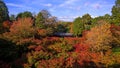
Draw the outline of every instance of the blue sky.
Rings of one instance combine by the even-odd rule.
[[[87,13],[88,13],[93,17],[99,16],[103,16],[105,14],[111,14],[111,9],[114,4],[115,4],[115,0],[4,0],[4,1],[6,4],[9,10],[9,14],[18,14],[20,12],[29,11],[35,14],[36,14],[43,9],[45,9],[49,11],[52,15],[53,16],[59,17],[57,18],[65,21],[71,21],[75,18],[79,16],[81,16]]]

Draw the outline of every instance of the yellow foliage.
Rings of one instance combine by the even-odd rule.
[[[90,44],[93,51],[101,51],[109,49],[110,45],[110,43],[112,40],[112,34],[110,30],[110,26],[112,26],[110,24],[104,21],[99,21],[99,24],[91,29],[87,34],[86,36],[87,40],[87,41],[85,42]]]

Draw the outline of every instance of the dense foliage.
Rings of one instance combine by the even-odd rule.
[[[3,33],[4,32],[2,27],[2,23],[7,20],[9,20],[9,17],[8,12],[9,14],[8,9],[5,3],[1,0],[0,1],[0,33]]]
[[[112,17],[113,19],[112,20],[114,24],[119,25],[120,25],[120,20],[119,22],[120,15],[119,11],[120,13],[120,0],[116,0],[115,3],[115,4],[112,9]]]
[[[110,26],[112,26],[110,24],[104,21],[100,21],[99,20],[98,25],[94,26],[96,27],[91,28],[91,30],[87,33],[86,38],[87,36],[87,41],[86,42],[90,44],[93,51],[103,51],[108,50],[111,46],[110,45],[113,40],[112,34],[110,30]]]
[[[26,12],[20,13],[18,14],[16,18],[18,20],[20,18],[27,18],[28,17],[33,18],[32,13],[28,11],[24,11]],[[14,21],[14,17],[13,15],[13,19]]]
[[[116,4],[117,5],[113,6],[112,13],[113,11],[112,16],[108,14],[94,18],[93,18],[88,14],[86,14],[81,17],[76,18],[73,23],[69,22],[58,22],[56,18],[57,17],[51,16],[51,14],[46,10],[44,10],[40,11],[36,17],[32,18],[31,19],[32,14],[30,12],[26,12],[18,14],[17,19],[17,20],[14,19],[14,15],[12,21],[5,20],[2,24],[2,28],[4,31],[0,36],[0,68],[119,68],[120,66],[120,26],[118,25],[119,17],[117,13],[120,11],[118,6],[120,1],[120,0],[116,0]],[[75,35],[71,37],[69,36],[65,37],[64,34],[62,37],[58,37],[54,35],[55,32],[60,33],[69,32],[74,34]],[[0,5],[4,2],[0,0]],[[115,17],[118,21],[113,21]]]
[[[83,23],[81,18],[79,17],[75,19],[73,25],[73,32],[75,36],[80,36],[85,28],[84,23]]]
[[[9,19],[8,12],[9,14],[8,9],[5,3],[1,0],[0,1],[0,23],[2,23],[4,21]]]
[[[3,38],[4,38],[13,42],[19,45],[20,45],[26,40],[27,42],[27,39],[32,39],[33,38],[35,34],[35,30],[36,30],[33,26],[33,20],[30,18],[25,18],[21,19],[17,20],[19,21],[14,21],[11,27],[10,26],[10,31],[2,34]]]

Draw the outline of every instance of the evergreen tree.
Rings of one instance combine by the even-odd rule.
[[[82,22],[84,23],[85,29],[85,30],[89,30],[90,29],[91,21],[92,20],[91,16],[92,15],[86,14],[82,16]]]
[[[15,21],[16,19],[16,17],[13,13],[11,16],[10,14],[10,19],[11,21]]]
[[[82,33],[85,28],[84,27],[84,23],[83,23],[81,18],[79,17],[75,19],[73,25],[73,33],[75,36],[79,36],[83,34]]]
[[[87,14],[86,14],[82,16],[83,22],[86,24],[90,24],[91,22],[91,18],[92,20],[91,15]]]
[[[9,14],[8,9],[5,3],[1,0],[0,1],[0,23],[4,23],[2,22],[9,19],[9,17],[8,12]]]
[[[35,26],[39,27],[40,28],[45,28],[45,26],[47,26],[53,23],[53,21],[54,23],[56,18],[51,16],[51,14],[46,10],[41,10],[38,14],[35,21]]]
[[[42,14],[43,13],[39,12],[36,18],[35,22],[35,26],[39,28],[44,28],[45,19]]]
[[[0,1],[0,33],[3,33],[4,32],[2,28],[2,25],[4,21],[9,20],[9,17],[8,12],[9,14],[8,9],[5,3],[1,0]]]
[[[18,14],[16,18],[16,19],[21,18],[27,18],[28,17],[33,18],[32,13],[28,11],[24,11],[26,12],[20,13]]]
[[[116,0],[115,3],[115,4],[112,9],[112,22],[115,24],[120,25],[120,19],[119,21],[120,17],[120,0]]]

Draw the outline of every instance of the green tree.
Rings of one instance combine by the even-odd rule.
[[[84,23],[86,24],[90,24],[91,22],[91,18],[92,20],[91,15],[87,14],[84,14],[82,17]]]
[[[8,12],[9,14],[8,9],[5,3],[1,0],[0,1],[0,33],[3,33],[2,29],[3,31],[2,27],[2,23],[5,21],[10,19],[9,18]]]
[[[84,27],[84,23],[83,23],[81,18],[79,17],[75,19],[73,23],[73,34],[76,36],[80,36],[85,28]]]
[[[45,28],[50,26],[50,27],[55,23],[57,22],[57,18],[53,16],[51,16],[51,14],[46,10],[41,10],[36,17],[35,23],[35,27],[36,26],[40,28]]]
[[[52,16],[51,15],[47,10],[41,10],[40,14],[41,12],[42,14],[42,16],[46,19],[47,19]]]
[[[67,32],[67,29],[66,24],[62,23],[59,23],[56,25],[55,32],[64,32],[62,33]]]
[[[35,21],[35,26],[39,28],[45,28],[45,23],[46,25],[49,18],[51,15],[47,10],[41,10],[38,14]]]
[[[2,21],[9,20],[9,16],[8,13],[9,15],[8,9],[5,3],[1,0],[0,1],[0,23],[2,23],[4,22]]]
[[[105,14],[103,17],[103,21],[104,20],[111,23],[111,16],[109,14]]]
[[[106,19],[110,19],[112,17],[108,14],[105,14],[104,17]]]
[[[120,17],[120,0],[116,0],[115,3],[115,4],[112,8],[112,22],[117,25],[120,25],[120,19],[119,21]]]
[[[44,28],[44,25],[45,19],[42,14],[43,13],[39,12],[36,18],[35,22],[35,26],[39,28]]]
[[[15,20],[16,17],[13,13],[11,16],[10,14],[10,19],[11,21],[15,21],[16,19]]]
[[[27,18],[28,17],[33,18],[32,13],[28,11],[24,11],[26,12],[20,13],[18,14],[16,18],[16,19],[21,18]]]
[[[51,25],[56,23],[58,21],[57,18],[58,17],[52,16],[51,17],[47,19],[45,23],[46,25],[50,25],[51,27]]]
[[[91,21],[92,17],[91,19],[91,15],[87,14],[86,14],[82,16],[82,22],[84,23],[85,29],[85,30],[89,30],[90,29]]]
[[[104,16],[100,16],[96,17],[91,20],[92,24],[91,23],[92,27],[97,25],[98,23],[97,22],[102,20],[106,21],[110,23],[112,22],[111,17],[109,14],[105,14]]]

